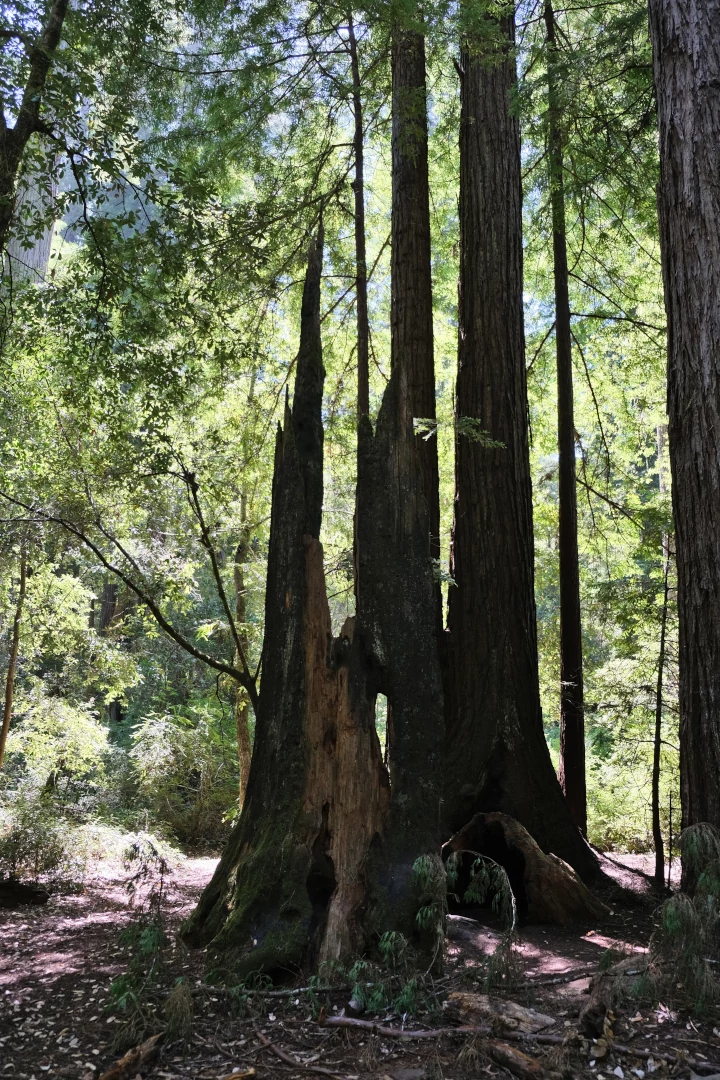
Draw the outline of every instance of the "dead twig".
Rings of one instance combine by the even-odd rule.
[[[256,1035],[266,1048],[282,1061],[286,1064],[301,1070],[335,1078],[335,1080],[342,1079],[341,1075],[336,1071],[320,1066],[305,1063],[295,1058],[274,1044],[260,1031],[256,1030]]]
[[[493,1033],[488,1026],[463,1026],[413,1030],[390,1027],[373,1022],[344,1016],[325,1017],[322,1022],[325,1027],[352,1028],[370,1032],[388,1038],[421,1039],[471,1035],[489,1035]],[[715,1063],[669,1053],[660,1048],[653,1051],[647,1051],[613,1042],[609,1048],[609,1052],[638,1057],[646,1060],[650,1058],[661,1059],[670,1064],[684,1063],[697,1071],[701,1070],[706,1073],[720,1072],[720,1063]],[[567,1035],[544,1034],[540,1033],[533,1034],[509,1031],[503,1034],[506,1040],[531,1041],[543,1045],[562,1045],[570,1041]],[[489,1040],[488,1047],[490,1051],[501,1045],[494,1040]]]

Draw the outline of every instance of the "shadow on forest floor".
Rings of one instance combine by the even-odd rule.
[[[119,1056],[112,1044],[121,1018],[106,1010],[110,982],[126,969],[127,949],[118,944],[118,935],[134,916],[124,886],[127,875],[119,865],[103,864],[81,893],[53,896],[45,907],[0,912],[0,1080],[63,1077],[91,1080]],[[136,1074],[155,1080],[219,1079],[254,1068],[257,1078],[323,1075],[390,1080],[426,1080],[513,1075],[484,1056],[480,1041],[461,1037],[400,1041],[363,1030],[332,1030],[317,1024],[304,994],[254,998],[244,1016],[231,1016],[222,995],[211,991],[193,995],[194,1031],[188,1042],[165,1045],[157,1062]],[[608,948],[625,955],[645,953],[653,925],[653,902],[649,881],[636,871],[651,871],[651,860],[644,856],[615,856],[619,866],[604,860],[604,869],[619,884],[638,894],[634,905],[615,906],[603,921],[566,927],[531,925],[520,928],[512,986],[494,991],[557,1018],[551,1032],[572,1035],[592,975]],[[668,1054],[720,1061],[720,1014],[699,1024],[663,1005],[629,1010],[614,1023],[616,1040],[652,1054],[652,1059],[610,1053],[600,1061],[561,1046],[523,1048],[537,1057],[541,1076],[596,1077],[692,1076],[692,1069],[665,1064]],[[482,967],[502,936],[491,911],[478,911],[449,916],[446,971],[434,985],[438,1003],[452,989],[481,989]],[[186,858],[168,879],[166,910],[169,930],[176,930],[214,871],[214,858]],[[202,982],[203,951],[188,952],[172,935],[166,976],[168,988],[182,974],[194,987]],[[339,989],[324,997],[327,1015],[342,1015],[349,993]],[[392,1028],[403,1022],[388,1010],[380,1019]],[[438,1014],[417,1018],[422,1027],[438,1025]]]

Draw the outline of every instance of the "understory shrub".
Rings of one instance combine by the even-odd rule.
[[[54,799],[44,794],[20,792],[13,801],[0,808],[0,873],[15,879],[45,880],[58,878],[76,880],[84,875],[86,863],[85,853],[75,841]]]
[[[134,727],[129,755],[137,780],[139,799],[146,808],[153,823],[165,823],[181,844],[220,843],[229,831],[230,818],[237,809],[238,787],[238,769],[237,748],[234,742],[224,738],[222,727],[208,707],[197,707],[166,714],[152,713]]]
[[[720,831],[707,822],[685,828],[680,837],[684,873],[692,891],[673,895],[661,908],[659,926],[652,938],[650,949],[659,989],[667,996],[686,1000],[698,1014],[703,1014],[714,1004],[720,1001]]]

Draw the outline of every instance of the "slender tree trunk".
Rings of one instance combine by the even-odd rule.
[[[660,183],[658,197],[665,300],[668,323],[668,394],[669,438],[678,583],[680,708],[680,767],[683,828],[702,821],[720,825],[720,541],[720,229],[720,0],[649,0],[660,139]]]
[[[560,855],[586,877],[595,874],[595,860],[569,815],[545,742],[540,704],[534,592],[534,555],[524,347],[521,196],[519,124],[510,106],[516,79],[513,17],[503,17],[495,26],[506,52],[484,57],[476,40],[464,42],[461,59],[459,343],[456,418],[475,418],[501,447],[489,446],[458,433],[456,440],[456,491],[450,570],[457,585],[449,591],[448,627],[449,633],[445,817],[449,833],[460,829],[479,811],[501,811],[520,820],[544,850]]]
[[[353,86],[354,138],[353,144],[355,169],[354,190],[354,222],[356,277],[357,357],[357,410],[358,424],[362,416],[369,416],[369,330],[364,192],[364,140],[362,91],[356,38],[352,12],[348,13],[348,38]],[[353,527],[353,568],[356,605],[358,600],[358,515],[357,494]]]
[[[669,583],[669,560],[664,561],[664,590],[658,663],[654,736],[651,804],[652,826],[655,854],[655,883],[661,890],[664,886],[665,869],[664,848],[660,817],[660,789],[663,703],[663,685],[668,607]]]
[[[12,715],[15,676],[17,664],[22,613],[25,598],[27,569],[26,563],[27,557],[24,548],[20,556],[20,576],[19,589],[13,625],[11,645],[8,662],[6,681],[3,720],[0,732],[0,768],[2,767],[7,739]]]
[[[245,657],[249,656],[249,644],[247,630],[246,591],[244,576],[244,566],[248,558],[250,537],[246,521],[246,497],[243,493],[241,497],[241,538],[236,550],[234,568],[234,580],[236,600],[235,607],[236,623]],[[239,773],[239,805],[242,809],[248,782],[252,752],[249,722],[249,704],[247,696],[242,687],[236,684],[235,709],[236,733],[238,751]]]
[[[395,28],[392,49],[392,162],[391,345],[392,366],[403,364],[412,419],[434,419],[436,415],[432,293],[431,243],[428,174],[428,143],[424,36],[414,31]],[[440,560],[440,519],[437,439],[416,435],[416,444],[422,471],[424,495],[427,503],[431,559]],[[436,631],[440,632],[442,623],[441,596],[438,586],[436,604]]]
[[[353,142],[355,168],[354,191],[354,215],[356,275],[357,347],[357,368],[358,372],[357,403],[358,417],[369,414],[369,334],[364,193],[364,144],[363,111],[358,53],[352,11],[348,16],[348,36],[353,84],[354,135]]]
[[[563,144],[557,90],[557,67],[558,53],[552,4],[547,0],[544,10],[548,49],[548,150],[550,193],[552,210],[555,296],[558,412],[559,490],[559,548],[561,668],[560,707],[560,761],[559,778],[572,818],[585,835],[587,826],[582,638],[579,574],[573,378],[563,163]]]

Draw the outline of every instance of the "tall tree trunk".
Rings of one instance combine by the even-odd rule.
[[[496,26],[505,54],[483,57],[477,40],[463,43],[461,62],[459,340],[456,418],[474,418],[501,448],[463,434],[468,425],[457,424],[455,509],[450,570],[457,585],[449,593],[448,627],[449,633],[445,818],[449,832],[458,830],[479,811],[501,811],[520,820],[544,850],[559,854],[584,876],[592,876],[597,868],[592,854],[573,823],[553,769],[543,731],[539,689],[534,592],[534,555],[524,347],[520,157],[519,124],[511,109],[511,94],[516,81],[513,18],[504,16]]]
[[[242,494],[241,499],[241,538],[235,553],[234,572],[235,600],[235,616],[244,656],[249,656],[249,644],[247,630],[246,589],[244,575],[244,566],[248,558],[250,537],[247,522],[246,496]],[[236,684],[235,701],[235,715],[239,770],[239,805],[242,809],[248,782],[252,752],[249,722],[249,704],[247,696],[242,687]],[[238,657],[236,665],[240,662]]]
[[[665,865],[664,848],[660,817],[660,789],[663,703],[663,682],[665,663],[669,586],[669,559],[664,560],[664,588],[659,651],[656,696],[651,802],[652,829],[655,852],[655,883],[658,888],[664,888]]]
[[[353,144],[355,171],[354,188],[354,215],[357,339],[357,410],[358,424],[362,416],[369,416],[369,343],[370,337],[368,308],[364,189],[364,140],[362,91],[357,44],[353,18],[351,10],[348,15],[348,44],[350,55],[353,92],[354,133]],[[358,598],[358,513],[357,494],[353,527],[353,572],[356,603]]]
[[[392,48],[392,233],[391,260],[391,365],[403,364],[412,419],[436,419],[432,292],[431,247],[428,173],[428,143],[424,36],[414,30],[397,27],[394,32]],[[419,433],[415,438],[423,477],[423,489],[427,505],[431,559],[440,560],[440,518],[437,438],[424,439]],[[442,622],[441,597],[438,585],[436,601],[436,631],[440,633]]]
[[[659,218],[666,309],[668,321],[668,396],[669,436],[678,584],[680,708],[680,755],[682,827],[705,821],[720,826],[720,541],[720,229],[720,0],[649,0],[660,139]]]
[[[26,593],[27,559],[26,552],[22,548],[20,558],[20,575],[19,588],[14,619],[6,680],[4,707],[2,726],[0,730],[0,768],[2,767],[7,739],[11,722],[14,694],[14,686],[17,663],[22,613]]]
[[[364,143],[363,110],[358,52],[352,13],[348,14],[348,37],[353,85],[354,134],[353,141],[355,176],[353,185],[354,195],[354,220],[356,271],[357,355],[358,384],[357,389],[357,407],[358,417],[369,414],[369,333],[364,193]]]
[[[573,378],[563,163],[563,145],[557,89],[557,69],[558,53],[552,4],[547,0],[544,10],[548,49],[548,145],[550,195],[552,211],[555,300],[555,329],[557,364],[559,483],[560,658],[561,677],[560,698],[560,761],[559,778],[572,818],[584,835],[587,831],[587,823],[582,638],[579,573]]]
[[[443,719],[443,699],[438,650],[442,601],[431,561],[439,555],[439,496],[436,440],[422,441],[414,434],[414,417],[435,417],[435,409],[424,42],[421,34],[395,27],[392,51],[392,152],[391,373],[374,434],[368,417],[361,417],[358,435],[358,627],[368,667],[368,696],[373,702],[379,692],[387,697],[388,727],[387,759],[390,775],[391,805],[372,873],[392,907],[386,915],[404,925],[411,923],[416,901],[412,885],[412,869],[419,855],[434,855],[439,868]]]

